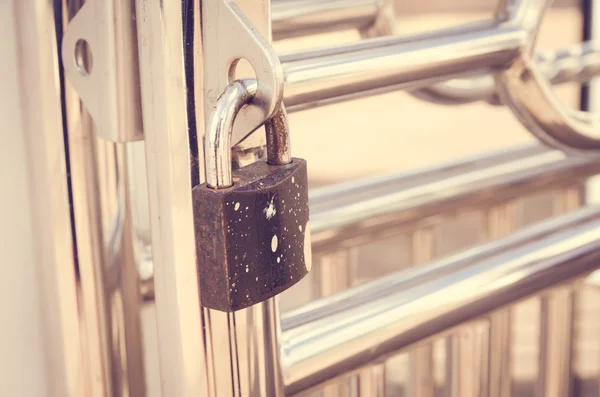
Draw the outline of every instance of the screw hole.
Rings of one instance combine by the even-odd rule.
[[[256,79],[256,74],[254,69],[249,61],[244,58],[238,58],[231,62],[228,72],[228,79],[230,83],[236,80],[243,79],[247,78]]]
[[[83,76],[87,76],[91,73],[93,64],[92,59],[92,54],[91,49],[87,41],[83,39],[80,39],[76,42],[74,55],[75,65],[79,73]]]

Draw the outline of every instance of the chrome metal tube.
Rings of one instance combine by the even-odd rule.
[[[536,54],[536,60],[540,69],[552,84],[560,84],[570,82],[587,82],[600,73],[600,47],[597,42],[588,41],[555,51]],[[495,104],[500,104],[497,100],[491,100],[495,93],[495,84],[493,76],[488,74],[469,78],[452,80],[414,91],[413,94],[421,99],[444,104],[460,104],[478,100],[488,100]]]
[[[464,74],[488,70],[493,67],[500,67],[509,63],[518,56],[519,49],[526,44],[527,36],[524,30],[507,25],[497,25],[495,21],[489,21],[466,26],[407,38],[397,37],[375,39],[334,49],[286,55],[281,56],[285,77],[284,101],[289,110],[304,108],[394,89],[414,89]]]
[[[219,97],[216,103],[215,112],[204,137],[205,168],[207,185],[213,188],[226,188],[233,185],[231,153],[231,143],[234,121],[241,108],[249,102],[257,91],[258,87],[255,80],[245,80],[244,82],[240,81],[235,81],[230,84]]]
[[[186,91],[183,58],[182,2],[165,2],[157,0],[136,0],[136,10],[139,59],[141,64],[140,75],[145,154],[147,167],[147,189],[150,219],[151,248],[156,296],[156,327],[160,373],[160,387],[162,396],[177,396],[186,397],[206,395],[207,381],[199,374],[207,374],[206,350],[203,340],[203,328],[200,317],[201,309],[199,301],[194,249],[191,192],[191,164],[186,107]]]
[[[0,379],[0,394],[25,396],[74,397],[88,395],[83,380],[91,374],[82,365],[86,350],[80,300],[78,296],[79,280],[72,236],[72,225],[69,211],[68,178],[62,117],[59,74],[57,30],[61,24],[55,17],[60,6],[57,2],[37,1],[0,2],[2,51],[0,110],[2,121],[1,179],[3,188],[1,217],[4,228],[0,234],[3,246],[2,258],[3,276],[0,297],[3,302],[0,312],[2,317],[0,349],[3,363]]]
[[[87,111],[74,87],[65,78],[64,91],[64,114],[66,122],[66,137],[68,141],[74,227],[77,245],[76,250],[79,274],[79,297],[82,327],[85,331],[83,368],[87,369],[83,381],[87,393],[100,396],[122,396],[135,395],[144,396],[146,392],[141,320],[141,297],[138,273],[136,245],[132,220],[131,183],[128,165],[126,145],[106,141],[97,137],[97,126],[93,124],[91,113]],[[80,1],[64,2],[63,6],[69,9],[63,15],[70,21],[84,3]],[[66,18],[62,26],[68,25]],[[83,52],[84,57],[91,54]]]
[[[600,171],[600,163],[585,160],[570,158],[558,151],[539,150],[532,149],[516,151],[510,154],[515,155],[520,152],[522,157],[505,155],[504,162],[493,162],[490,158],[487,166],[477,166],[477,161],[456,169],[450,166],[415,177],[409,175],[402,178],[392,176],[373,182],[357,181],[334,190],[328,187],[324,192],[314,191],[311,195],[311,234],[314,251],[333,248],[339,243],[359,236],[365,241],[376,237],[378,233],[422,218],[468,206],[474,206],[484,202],[488,205],[501,202],[509,198],[548,187],[571,185]],[[497,156],[497,161],[504,156]]]
[[[330,248],[337,242],[361,236],[363,243],[377,237],[377,232],[397,228],[403,224],[435,215],[454,211],[460,207],[475,207],[484,203],[489,206],[494,204],[494,200],[503,201],[510,197],[522,196],[529,192],[538,191],[544,188],[545,183],[550,182],[552,187],[556,188],[565,183],[569,185],[583,182],[585,175],[589,176],[600,172],[600,164],[578,160],[576,164],[571,163],[571,158],[567,158],[559,152],[546,151],[545,156],[541,154],[519,161],[508,161],[503,165],[493,166],[489,168],[463,172],[446,178],[442,172],[438,178],[429,183],[425,181],[418,185],[423,187],[422,194],[409,194],[402,198],[387,195],[375,185],[365,186],[365,191],[382,199],[378,202],[364,200],[363,219],[359,214],[348,211],[353,205],[329,200],[331,208],[339,207],[341,211],[335,215],[329,211],[329,228],[321,224],[317,233],[312,233],[313,239],[321,235],[332,239],[322,246]],[[369,296],[361,292],[366,286],[360,286],[350,291],[343,292],[324,300],[318,300],[282,315],[282,330],[287,331],[315,321],[333,314],[344,305],[350,307],[366,300]],[[516,240],[521,238],[508,235],[504,240],[504,245],[500,244],[496,246],[498,251],[474,249],[464,253],[465,261],[483,260],[504,250],[513,245]],[[424,280],[420,275],[430,272],[425,268],[416,268],[405,274],[407,284],[416,285]],[[386,217],[379,217],[369,211],[370,204],[387,207]],[[449,202],[435,194],[440,189],[446,189],[455,193]],[[493,183],[494,188],[487,190],[476,181],[473,176],[487,183]],[[395,279],[390,279],[389,288],[397,290],[400,286]],[[396,213],[391,209],[395,202],[404,208]],[[340,219],[347,219],[347,228],[340,228]],[[553,164],[551,154],[558,154],[562,160],[555,159]],[[471,186],[477,189],[477,194],[467,192]],[[326,214],[328,211],[322,209],[312,212]],[[313,244],[313,250],[318,252],[319,245]],[[373,225],[364,226],[365,221],[372,221]],[[336,231],[344,230],[344,234],[336,236]],[[354,193],[355,200],[359,200],[359,195]],[[347,196],[340,191],[340,197]],[[337,305],[330,305],[334,299]],[[524,151],[519,151],[526,157]],[[442,182],[448,180],[447,185]],[[429,190],[431,195],[425,194]]]
[[[271,10],[272,26],[274,39],[278,40],[286,38],[346,29],[366,29],[376,21],[382,0],[280,0],[271,2]]]
[[[503,239],[475,248],[486,259],[463,263],[465,254],[459,254],[448,259],[431,263],[419,271],[429,273],[420,280],[412,284],[404,271],[347,292],[351,296],[354,291],[360,291],[363,297],[352,306],[334,297],[330,305],[324,305],[329,315],[283,332],[282,361],[287,395],[293,395],[422,341],[547,289],[583,276],[597,268],[600,262],[600,209],[588,208],[560,218],[551,220],[508,237],[512,244]]]

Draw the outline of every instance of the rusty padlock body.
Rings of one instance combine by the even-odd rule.
[[[273,297],[302,279],[310,269],[310,240],[306,161],[295,157],[290,164],[270,166],[266,161],[256,162],[233,172],[234,186],[224,189],[212,189],[204,184],[194,188],[193,193],[197,251],[202,306],[224,311],[239,310]]]

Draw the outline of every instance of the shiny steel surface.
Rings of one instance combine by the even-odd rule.
[[[592,40],[551,52],[536,53],[535,58],[539,68],[552,85],[570,82],[583,82],[592,80],[600,71],[600,61],[598,44]],[[428,87],[413,91],[417,97],[433,102],[447,104],[459,104],[466,103],[476,100],[486,100],[494,104],[500,104],[495,96],[495,81],[493,75],[483,75],[469,78],[451,80]]]
[[[489,388],[489,393],[490,397],[508,397],[511,393],[511,362],[512,360],[510,348],[513,339],[512,335],[513,315],[511,309],[504,309],[490,315],[487,337],[488,350],[487,355],[488,363],[482,364],[487,370],[487,381]],[[491,208],[487,214],[487,226],[488,238],[492,239],[496,239],[508,236],[516,230],[518,222],[517,206],[514,201]]]
[[[152,0],[136,0],[138,42],[148,44],[138,46],[140,63],[145,66],[140,71],[148,195],[154,275],[154,294],[156,298],[156,330],[158,343],[159,395],[188,397],[206,395],[207,383],[197,375],[206,373],[205,349],[203,344],[194,250],[191,196],[192,180],[190,167],[191,161],[186,110],[186,92],[183,59],[182,2]]]
[[[415,89],[467,73],[486,72],[493,68],[502,70],[497,73],[498,94],[528,129],[543,142],[559,149],[579,153],[593,152],[600,144],[594,129],[596,115],[568,110],[556,98],[531,53],[542,17],[550,2],[522,0],[515,2],[501,0],[493,20],[465,27],[407,38],[388,38],[326,50],[287,55],[282,57],[286,89],[284,99],[290,109],[301,109],[392,89]]]
[[[283,93],[283,75],[279,59],[271,45],[271,30],[265,31],[255,26],[256,22],[249,18],[253,14],[247,14],[232,0],[208,0],[201,2],[202,45],[204,64],[203,76],[205,89],[202,100],[204,107],[205,122],[211,123],[218,98],[228,85],[237,78],[236,71],[239,60],[244,59],[252,65],[258,85],[254,99],[237,117],[237,121],[234,125],[232,141],[235,144],[245,139],[248,135],[259,127],[279,109]],[[270,3],[266,2],[267,9]]]
[[[496,157],[492,156],[479,167],[476,161],[464,163],[456,168],[449,166],[430,173],[421,179],[414,179],[410,176],[398,179],[391,176],[386,179],[355,182],[339,188],[337,192],[332,188],[313,192],[310,199],[311,209],[311,231],[313,250],[330,249],[353,238],[359,238],[363,241],[377,238],[377,233],[391,227],[460,207],[475,205],[485,202],[489,205],[532,190],[563,183],[569,184],[578,178],[594,175],[600,169],[597,162],[570,158],[557,151],[544,151],[537,148],[519,150]]]
[[[490,21],[413,37],[396,37],[372,39],[359,43],[336,48],[281,56],[285,79],[284,101],[289,110],[296,110],[394,89],[412,89],[425,86],[463,74],[505,65],[517,58],[519,49],[526,44],[526,35],[522,30],[511,26],[496,26],[494,21]]]
[[[69,207],[66,159],[61,111],[56,24],[52,2],[41,1],[19,1],[0,5],[7,23],[1,27],[7,39],[13,38],[14,56],[8,51],[2,59],[3,72],[15,70],[7,78],[14,82],[14,92],[10,84],[2,87],[3,93],[11,96],[2,100],[3,104],[16,103],[17,112],[12,114],[3,113],[3,169],[14,176],[13,183],[2,187],[17,193],[29,193],[30,224],[13,224],[14,220],[26,219],[27,211],[20,203],[4,200],[2,216],[5,237],[18,235],[23,231],[30,234],[16,246],[11,246],[13,239],[3,240],[5,256],[17,260],[2,263],[4,276],[2,320],[0,349],[5,363],[0,383],[0,394],[57,397],[78,397],[84,395],[86,371],[82,366],[85,330],[81,327],[78,297],[78,281]],[[25,170],[21,174],[12,154],[17,138],[23,141]],[[30,267],[33,271],[26,273],[24,278],[11,276],[12,272],[7,267]],[[29,328],[20,330],[13,320],[39,317],[39,321],[29,321]],[[30,297],[33,292],[39,294],[39,306],[34,306]],[[32,252],[31,263],[25,263],[23,254]],[[8,308],[14,308],[15,316],[7,316]],[[12,197],[12,192],[3,192],[3,196]],[[13,212],[18,218],[3,216]],[[2,48],[8,50],[10,42]],[[29,293],[16,293],[27,289]],[[22,345],[27,345],[31,349],[23,349]],[[11,108],[2,108],[8,112]]]
[[[356,182],[339,189],[334,196],[332,190],[324,189],[321,194],[313,196],[311,203],[313,217],[310,222],[317,224],[318,218],[325,221],[314,231],[312,226],[313,251],[317,254],[335,250],[338,242],[352,241],[364,243],[378,238],[377,231],[396,230],[413,221],[455,211],[461,208],[494,205],[495,200],[503,202],[512,197],[524,196],[529,192],[546,188],[557,188],[563,184],[570,185],[580,178],[584,180],[600,171],[600,164],[586,160],[569,158],[559,152],[543,150],[537,146],[508,152],[498,155],[423,173],[367,183]],[[325,309],[324,301],[316,301],[282,315],[282,330],[287,331],[314,321],[322,316],[334,314]],[[418,247],[419,257],[413,260],[421,263],[432,260],[431,233],[427,228],[414,231],[413,241]],[[329,299],[338,302],[337,310],[345,303],[352,305],[353,298],[363,302],[367,297],[358,294],[359,286],[352,295],[340,293]],[[499,237],[505,235],[498,226],[492,225],[492,231]],[[490,222],[498,225],[500,215],[491,214]],[[441,191],[453,191],[450,200],[438,193]],[[384,216],[380,218],[369,208],[381,209]],[[390,195],[385,193],[388,188],[395,193]],[[498,246],[497,254],[506,247]],[[509,244],[513,241],[509,236],[506,240]],[[398,191],[405,191],[401,196]],[[415,269],[416,275],[421,270]]]
[[[245,80],[243,81],[235,81],[228,85],[216,101],[215,108],[212,114],[212,119],[207,121],[208,124],[204,138],[204,145],[206,181],[209,186],[215,188],[226,188],[233,185],[232,173],[231,146],[232,135],[235,121],[243,106],[248,105],[257,91],[258,86],[256,80]]]
[[[73,86],[93,119],[97,134],[105,140],[120,142],[125,142],[143,139],[139,84],[139,73],[137,53],[136,19],[134,5],[134,0],[120,1],[87,0],[70,20],[64,33],[61,48],[62,59],[66,77]]]
[[[489,243],[470,252],[474,256],[483,255],[484,260],[469,259],[469,252],[445,260],[433,262],[422,269],[430,275],[412,284],[409,276],[402,272],[347,292],[362,291],[362,298],[350,306],[347,300],[340,302],[335,300],[325,307],[328,315],[283,332],[282,359],[287,395],[295,394],[411,345],[549,288],[587,274],[597,268],[600,257],[600,243],[597,238],[600,232],[600,214],[597,208],[591,208],[544,223],[496,242]]]
[[[382,18],[387,18],[388,11],[385,7],[392,7],[391,20],[395,19],[392,2],[379,0],[279,0],[272,2],[271,9],[272,26],[274,39],[278,40],[287,38],[346,29],[357,29],[366,31],[377,26]],[[390,34],[391,30],[385,34]]]
[[[79,276],[78,285],[82,327],[85,331],[84,337],[86,347],[82,365],[85,370],[83,381],[86,393],[96,396],[127,396],[132,394],[144,396],[146,392],[141,326],[140,321],[141,299],[134,229],[132,225],[129,171],[127,167],[127,149],[125,144],[109,142],[96,136],[96,132],[100,126],[95,126],[91,116],[75,89],[65,80],[64,85],[64,113],[69,151],[68,159],[71,169],[70,178]],[[78,13],[81,2],[64,2],[65,17],[64,26]],[[122,128],[126,125],[119,124],[114,128]]]
[[[497,74],[498,92],[503,102],[510,107],[518,118],[536,137],[547,144],[565,151],[582,154],[594,154],[600,147],[600,140],[597,128],[597,115],[568,109],[555,96],[531,54],[538,26],[550,1],[519,1],[515,2],[503,0],[497,11],[498,18],[506,18],[508,24],[522,26],[531,37],[518,58],[504,71]]]

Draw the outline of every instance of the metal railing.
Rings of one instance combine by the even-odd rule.
[[[402,272],[367,284],[321,302],[310,313],[313,318],[283,332],[281,346],[281,358],[287,395],[292,395],[385,358],[409,346],[425,342],[431,338],[481,316],[487,316],[508,305],[586,275],[597,269],[600,256],[600,212],[596,207],[571,214],[450,258],[423,266],[413,272]]]
[[[454,327],[524,298],[588,273],[596,268],[598,209],[590,208],[531,228],[443,260],[398,273],[315,301],[282,315],[282,361],[287,394],[295,394],[343,375],[351,375],[366,364],[377,362],[392,354],[444,332],[450,332]],[[462,211],[497,207],[516,197],[524,197],[534,192],[559,191],[580,185],[600,171],[598,163],[566,157],[559,152],[530,147],[448,166],[413,175],[392,176],[350,183],[342,187],[325,188],[311,197],[314,254],[318,256],[347,247],[356,247],[378,239],[416,230],[416,222]],[[569,265],[585,244],[589,257],[584,269]],[[563,277],[552,278],[551,272],[568,269]],[[503,288],[484,289],[495,282]],[[464,292],[467,285],[478,298]],[[546,253],[553,253],[562,258],[556,261]],[[545,268],[539,258],[548,258]],[[529,263],[520,258],[532,258]]]
[[[213,311],[199,305],[193,240],[191,187],[201,181],[202,145],[197,144],[210,121],[205,75],[218,55],[204,51],[202,13],[192,1],[137,0],[128,4],[137,18],[125,18],[126,34],[120,35],[119,20],[108,18],[69,26],[84,2],[14,2],[16,26],[19,33],[19,83],[26,96],[23,133],[26,137],[34,192],[41,186],[57,189],[49,196],[41,191],[32,198],[39,227],[34,242],[47,310],[48,349],[52,396],[145,396],[151,387],[166,396],[262,395],[267,396],[293,395],[342,377],[357,375],[366,386],[368,377],[381,377],[381,363],[391,355],[490,314],[490,328],[502,328],[489,338],[506,338],[510,330],[493,311],[584,276],[599,266],[600,213],[597,208],[584,208],[517,233],[505,225],[489,233],[488,239],[498,239],[434,262],[428,227],[420,222],[470,209],[485,209],[491,222],[515,198],[542,191],[573,193],[558,213],[581,207],[580,190],[588,178],[600,172],[599,162],[534,147],[493,155],[412,174],[380,177],[311,192],[313,249],[319,259],[405,232],[428,241],[428,252],[411,260],[421,266],[337,293],[353,285],[333,286],[316,301],[283,314],[280,334],[277,303],[272,300],[232,315]],[[269,102],[283,101],[292,111],[393,89],[415,90],[436,100],[488,98],[496,93],[538,137],[550,145],[581,154],[597,148],[593,116],[565,111],[549,92],[544,76],[554,83],[591,79],[598,71],[598,52],[593,42],[554,56],[532,56],[532,45],[546,2],[502,2],[494,18],[477,24],[411,37],[370,38],[353,45],[277,56],[269,61],[282,72],[271,93],[258,78],[257,87]],[[272,4],[274,37],[280,38],[353,27],[370,37],[391,32],[390,1],[282,1]],[[139,110],[143,123],[134,138],[145,142],[129,142],[131,131],[108,131],[121,142],[110,142],[96,138],[98,113],[88,114],[86,101],[108,104],[112,115],[131,123]],[[67,28],[95,39],[114,40],[98,51],[98,41],[90,40],[90,53],[101,73],[82,73],[85,55],[59,47]],[[240,7],[266,39],[271,35],[268,0],[239,0]],[[157,379],[146,373],[152,356],[143,345],[142,310],[155,309]],[[261,141],[254,136],[239,144],[232,156],[238,166],[260,154]],[[546,389],[564,390],[569,372],[548,364],[544,380]],[[571,351],[569,335],[543,354],[564,358]],[[571,297],[564,302],[549,300],[553,315],[571,313]],[[488,76],[480,80],[461,80],[482,72],[496,75],[493,90]],[[86,83],[84,96],[68,77],[73,72],[82,74],[73,81]],[[126,98],[133,99],[131,114],[117,106]],[[96,2],[103,13],[119,2]],[[136,65],[129,64],[134,40],[137,48]],[[323,277],[328,266],[316,265],[315,272]],[[130,72],[139,77],[139,85],[126,79]],[[507,372],[505,367],[488,371],[495,376]],[[551,323],[547,336],[563,325]],[[129,45],[115,47],[115,36]],[[420,375],[432,369],[418,364]],[[506,365],[503,357],[490,365]],[[116,68],[107,62],[119,58]]]

